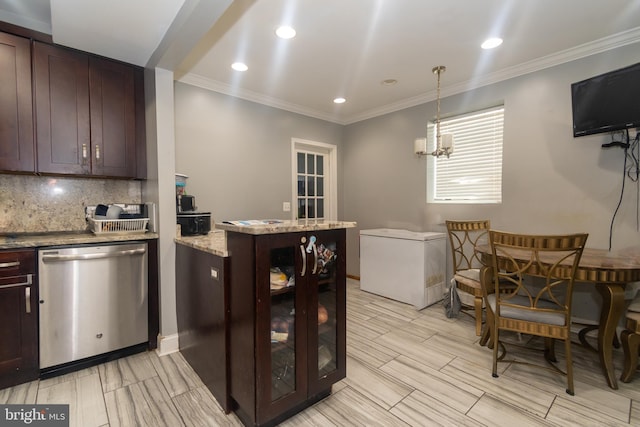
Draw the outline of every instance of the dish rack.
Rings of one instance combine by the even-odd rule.
[[[132,219],[95,219],[93,216],[88,219],[90,230],[95,234],[124,234],[145,233],[147,230],[148,218]]]

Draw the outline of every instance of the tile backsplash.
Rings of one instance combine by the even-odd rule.
[[[80,231],[88,229],[84,214],[84,207],[100,204],[121,203],[141,203],[142,184],[140,181],[36,176],[22,175],[0,175],[0,233],[42,232],[61,231]]]

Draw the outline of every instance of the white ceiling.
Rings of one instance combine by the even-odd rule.
[[[192,55],[174,70],[180,80],[239,97],[339,123],[346,124],[435,99],[436,80],[430,69],[437,65],[446,65],[447,71],[442,75],[443,96],[558,64],[622,45],[640,42],[640,0],[628,0],[317,0],[234,0],[226,15],[211,17],[209,37],[186,44]],[[213,0],[55,0],[51,6],[51,25],[54,42],[140,65],[147,65],[169,31],[175,37],[190,31],[190,20],[184,15],[202,13],[195,5]],[[0,0],[0,19],[46,32],[32,23],[46,20],[47,0]],[[283,23],[296,27],[297,37],[287,41],[275,38],[274,29]],[[488,36],[500,36],[505,40],[503,45],[493,51],[484,51],[478,46]],[[234,72],[229,66],[236,61],[246,62],[250,69],[243,73]],[[331,103],[336,96],[344,96],[348,101],[340,106]],[[383,79],[398,79],[395,86],[380,85]],[[639,60],[630,57],[630,64]]]

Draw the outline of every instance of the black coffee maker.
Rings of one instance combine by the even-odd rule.
[[[208,234],[211,228],[211,212],[198,212],[195,203],[195,196],[186,194],[186,182],[187,176],[182,174],[176,174],[176,204],[177,222],[181,227],[181,236],[205,235]]]
[[[176,195],[176,213],[189,212],[194,212],[197,208],[195,205],[195,197],[191,195],[187,195],[183,194],[184,195]]]

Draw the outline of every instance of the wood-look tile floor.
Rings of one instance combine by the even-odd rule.
[[[410,306],[360,291],[358,281],[348,280],[347,378],[335,385],[331,396],[284,422],[283,426],[527,426],[550,425],[601,426],[640,425],[640,372],[630,384],[619,383],[619,390],[612,390],[606,385],[596,354],[574,344],[575,396],[566,395],[564,377],[518,364],[500,364],[500,378],[491,377],[491,350],[479,346],[472,318],[464,314],[455,319],[446,318],[440,303],[419,311]],[[179,353],[159,357],[154,351],[132,356],[67,375],[0,390],[0,403],[70,403],[71,426],[85,427],[92,426],[241,426],[235,414],[225,415],[210,393]],[[519,348],[508,347],[510,355],[529,360],[530,355]],[[616,372],[619,376],[622,360],[622,351],[615,351]],[[515,335],[509,339],[537,343]],[[562,360],[561,346],[557,345],[558,357]],[[542,360],[541,354],[534,354],[535,360]]]

